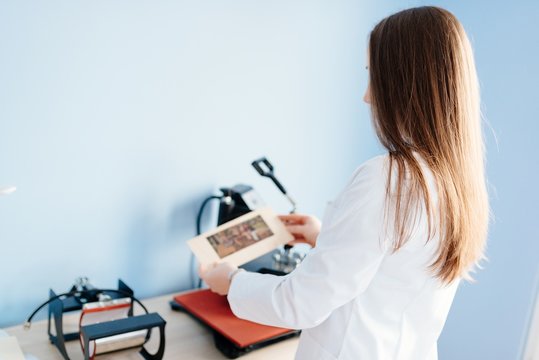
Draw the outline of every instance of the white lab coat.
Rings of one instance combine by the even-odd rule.
[[[328,205],[322,221],[322,228],[316,246],[296,270],[284,277],[242,271],[233,278],[228,296],[231,309],[238,317],[268,325],[297,329],[303,329],[295,359],[360,359],[375,360],[403,359],[416,360],[437,358],[437,340],[444,324],[459,281],[445,287],[426,269],[433,261],[439,241],[437,237],[427,242],[427,222],[423,209],[416,230],[409,241],[394,254],[391,250],[392,236],[390,230],[385,231],[384,214],[388,160],[388,155],[373,158],[358,168],[350,182],[336,200]],[[435,195],[435,189],[429,177],[429,191]]]

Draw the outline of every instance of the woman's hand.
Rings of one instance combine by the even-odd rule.
[[[288,231],[294,236],[294,240],[290,242],[290,244],[305,243],[309,244],[313,249],[316,245],[316,241],[321,229],[321,222],[316,217],[308,215],[292,214],[284,215],[279,216],[280,220],[284,223]]]
[[[223,295],[227,295],[228,293],[231,281],[230,276],[232,273],[238,269],[237,267],[225,262],[223,263],[215,263],[211,265],[204,267],[199,267],[199,275],[203,281],[207,284],[212,291],[218,294]]]

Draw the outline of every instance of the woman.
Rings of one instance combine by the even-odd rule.
[[[303,330],[296,356],[300,359],[437,359],[437,343],[460,279],[465,278],[482,257],[488,226],[488,200],[485,183],[478,86],[471,47],[462,26],[450,12],[436,7],[420,7],[399,12],[381,21],[371,32],[369,43],[369,84],[364,99],[371,106],[374,128],[388,155],[377,157],[360,166],[345,189],[327,209],[321,230],[316,218],[300,215],[282,216],[283,220],[298,241],[307,242],[314,247],[300,266],[289,275],[282,277],[239,271],[228,264],[216,264],[209,269],[201,269],[201,275],[213,291],[227,295],[232,311],[241,318],[264,324]]]

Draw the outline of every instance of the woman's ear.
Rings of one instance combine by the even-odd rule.
[[[368,104],[370,105],[371,103],[371,97],[370,84],[370,80],[369,82],[366,89],[365,93],[363,97],[363,101]]]

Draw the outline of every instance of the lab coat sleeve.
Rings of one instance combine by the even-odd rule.
[[[384,217],[385,187],[387,174],[385,157],[378,157],[368,162],[357,170],[349,184],[340,195],[326,210],[316,247],[310,252],[300,266],[290,274],[281,277],[272,275],[247,272],[240,272],[234,277],[229,291],[228,298],[233,313],[240,318],[263,324],[294,329],[304,329],[316,326],[326,319],[333,310],[347,303],[366,290],[388,251],[387,241],[384,230]]]

